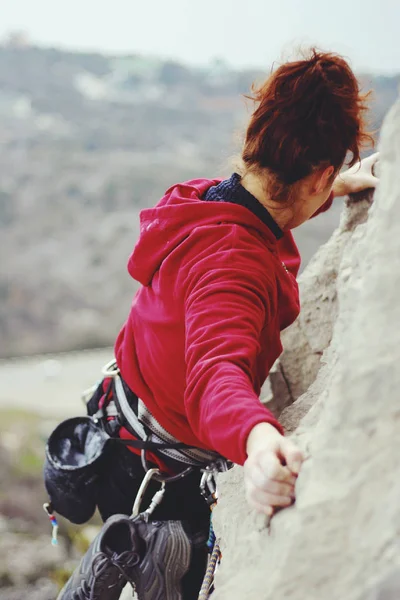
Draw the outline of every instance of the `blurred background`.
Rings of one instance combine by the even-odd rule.
[[[137,238],[139,210],[154,205],[169,185],[189,178],[228,176],[252,105],[243,98],[253,82],[265,79],[273,65],[294,56],[297,48],[313,45],[345,55],[358,75],[364,91],[373,90],[370,119],[378,141],[382,120],[397,96],[400,77],[400,45],[397,40],[400,6],[396,0],[367,5],[363,0],[324,2],[285,0],[276,3],[265,0],[202,0],[201,4],[183,0],[142,2],[78,0],[1,0],[0,55],[0,382],[0,599],[52,600],[91,535],[92,524],[81,530],[61,521],[61,541],[57,549],[50,546],[50,528],[40,505],[46,500],[40,477],[46,436],[61,418],[84,412],[79,393],[99,378],[101,365],[112,357],[112,345],[128,311],[135,287],[126,270],[126,262]],[[340,217],[341,201],[337,200],[332,210],[295,232],[305,264],[332,232]]]

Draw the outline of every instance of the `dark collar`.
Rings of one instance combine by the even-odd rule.
[[[241,178],[239,174],[233,173],[229,179],[223,181],[217,185],[209,188],[203,197],[203,200],[212,201],[229,202],[240,205],[248,209],[255,215],[271,230],[275,237],[279,240],[284,234],[281,229],[265,207],[249,192],[241,185]]]

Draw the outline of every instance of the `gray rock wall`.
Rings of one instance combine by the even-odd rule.
[[[301,320],[285,338],[286,349],[282,364],[294,398],[308,390],[282,413],[282,419],[307,457],[298,481],[296,505],[275,515],[269,523],[248,509],[242,491],[242,470],[238,467],[218,480],[221,498],[215,513],[215,527],[221,538],[223,561],[218,573],[215,599],[244,600],[394,600],[400,598],[400,367],[400,140],[400,103],[396,103],[388,116],[382,132],[381,155],[381,181],[367,223],[358,225],[352,233],[350,225],[364,220],[361,205],[348,205],[338,231],[310,266],[303,279],[302,294],[308,293]]]
[[[321,358],[331,341],[338,310],[338,274],[344,251],[351,241],[356,228],[367,220],[369,207],[372,201],[372,192],[368,191],[357,195],[346,201],[346,206],[342,213],[339,226],[327,243],[320,248],[304,272],[299,278],[299,284],[301,299],[301,314],[294,324],[282,333],[283,353],[270,374],[270,382],[272,398],[268,403],[273,411],[280,414],[284,408],[290,405],[306,391],[316,378],[321,365]]]
[[[339,226],[325,245],[321,246],[303,274],[298,278],[301,298],[301,314],[294,324],[282,333],[283,353],[271,371],[269,380],[260,395],[275,414],[279,414],[307,391],[316,378],[320,368],[323,354],[330,344],[338,310],[338,296],[337,292],[338,274],[344,251],[352,239],[355,229],[367,220],[369,207],[372,201],[372,191],[366,191],[346,200],[346,206],[342,213]]]

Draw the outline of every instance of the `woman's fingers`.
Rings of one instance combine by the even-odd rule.
[[[254,464],[249,470],[248,477],[251,484],[263,491],[266,492],[278,495],[293,495],[296,478],[292,476],[285,481],[273,480],[268,477],[258,464]]]
[[[299,448],[290,440],[286,438],[282,438],[280,445],[280,456],[284,461],[286,463],[287,467],[291,473],[297,476],[299,474],[304,458],[303,454]]]
[[[262,491],[265,491],[266,493],[273,494],[278,496],[282,496],[293,497],[295,492],[295,488],[294,484],[289,484],[287,483],[270,480],[269,483]]]
[[[264,453],[260,453],[258,457],[257,463],[261,469],[264,474],[264,477],[273,480],[277,481],[281,481],[289,483],[294,484],[295,480],[294,476],[291,472],[288,467],[284,466],[281,461],[277,454],[273,452],[268,452]]]
[[[374,165],[378,162],[381,154],[377,152],[367,157],[362,159],[359,163],[357,163],[350,168],[349,168],[347,172],[353,175],[362,172],[368,172],[372,173]]]
[[[302,452],[289,440],[285,438],[275,430],[271,429],[263,423],[255,426],[250,435],[247,444],[248,457],[244,466],[244,480],[247,500],[252,507],[265,514],[272,514],[272,507],[284,507],[289,506],[294,502],[295,494],[295,483],[304,458]]]
[[[304,460],[303,454],[294,443],[287,439],[282,437],[280,443],[275,452],[263,453],[259,455],[258,462],[263,472],[264,472],[272,479],[280,481],[290,481],[297,476]]]
[[[349,169],[340,175],[341,189],[347,194],[353,194],[367,189],[376,188],[379,182],[379,179],[376,175],[376,167],[378,163],[380,155],[378,151],[368,157],[363,159],[361,162],[354,165]]]
[[[366,164],[371,167],[379,160],[380,154],[379,152],[376,152],[366,158],[362,161],[365,165]]]
[[[362,171],[364,171],[363,175],[365,186],[371,188],[375,188],[379,182],[378,178],[375,174],[375,168],[379,160],[379,155],[380,157],[379,151],[362,160]]]
[[[282,465],[276,452],[269,451],[264,453],[260,453],[255,460],[246,462],[245,467],[245,484],[247,500],[251,506],[260,512],[267,514],[271,514],[268,507],[285,507],[289,506],[294,502],[296,477],[291,472],[287,466]]]
[[[279,489],[285,490],[288,489],[289,491],[293,489],[296,482],[296,478],[289,472],[287,478],[283,479],[272,479],[261,467],[258,463],[254,463],[247,469],[249,470],[248,475],[250,481],[256,486],[265,491],[271,491],[275,494],[279,492],[277,486],[283,486]],[[269,487],[271,482],[275,482],[273,488]]]
[[[250,506],[258,512],[266,515],[269,517],[271,517],[274,511],[273,507],[269,505],[263,505],[251,500],[250,498],[246,498]]]
[[[262,491],[254,486],[250,485],[246,491],[247,499],[250,503],[254,503],[258,504],[262,506],[274,506],[285,507],[289,506],[293,503],[294,499],[294,495],[278,495]]]

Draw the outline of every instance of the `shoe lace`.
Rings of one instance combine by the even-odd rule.
[[[92,576],[96,579],[100,578],[109,568],[110,566],[114,566],[119,572],[121,577],[123,577],[134,589],[134,582],[126,570],[132,568],[138,564],[138,555],[128,551],[126,551],[120,554],[115,553],[110,556],[102,552],[98,553],[95,557],[92,564]],[[85,579],[81,586],[75,592],[72,600],[96,600],[91,595],[92,585],[89,585]],[[115,584],[109,587],[114,587]]]
[[[91,589],[88,585],[86,581],[83,581],[82,586],[75,591],[73,595],[72,600],[90,600],[90,595]]]

